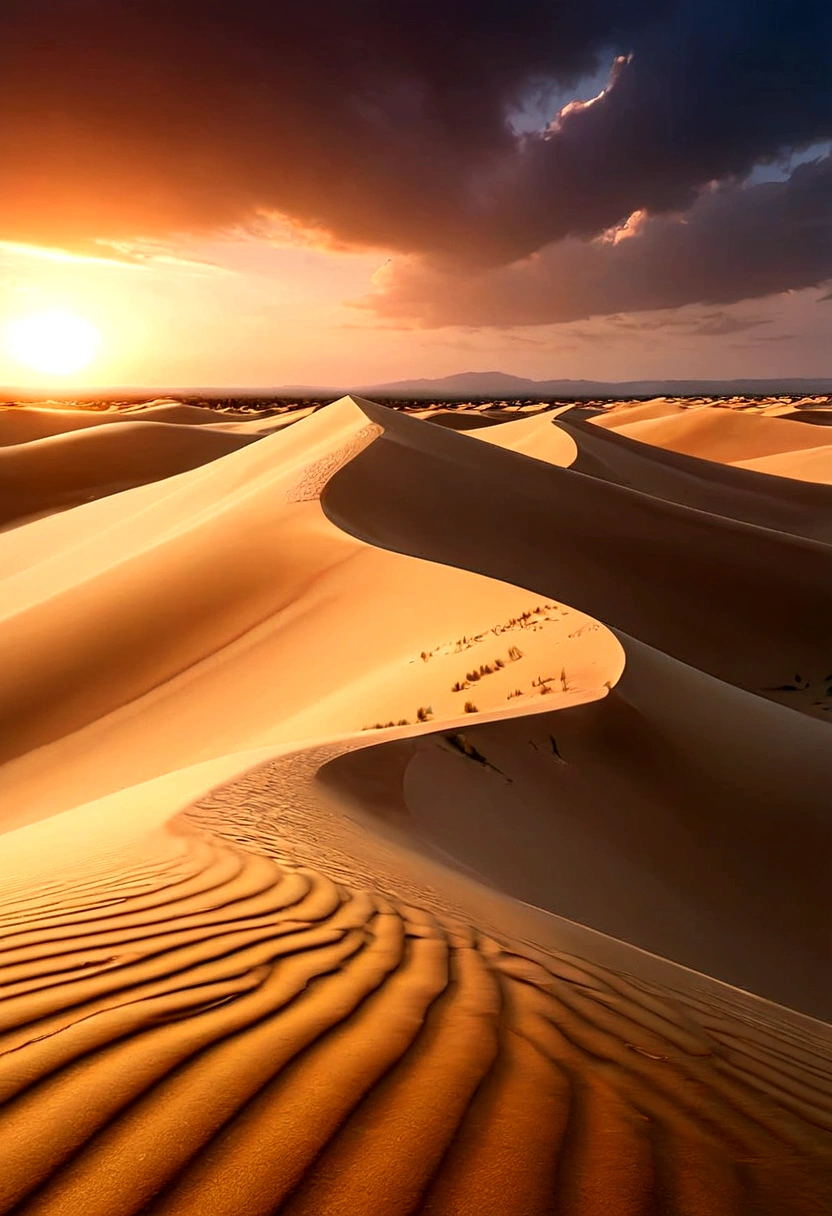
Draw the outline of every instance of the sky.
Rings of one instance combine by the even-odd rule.
[[[491,368],[535,378],[628,379],[832,376],[832,5],[823,0],[328,0],[305,6],[256,0],[4,0],[0,16],[0,321],[0,384],[24,388],[357,386]],[[86,319],[102,334],[98,352],[86,368],[52,377],[22,363],[9,337],[16,321],[56,310]]]

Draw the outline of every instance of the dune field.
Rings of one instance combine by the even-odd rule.
[[[658,400],[600,407],[395,409],[348,396],[327,406],[260,415],[164,401],[94,411],[51,404],[0,409],[0,1214],[77,1216],[828,1216],[832,1208],[832,439],[825,402]]]

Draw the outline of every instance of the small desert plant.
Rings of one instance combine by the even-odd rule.
[[[476,682],[481,678],[481,674],[479,670],[474,670],[474,671],[466,673],[466,681],[471,682]]]
[[[478,707],[471,701],[469,700],[465,702],[464,709],[466,713],[474,713],[478,712]]]
[[[505,665],[504,660],[497,658],[494,665],[496,669],[502,669]]]
[[[522,696],[522,689],[516,689],[507,695],[507,700]]]
[[[508,656],[511,661],[516,661],[523,657],[523,653],[517,646],[513,645],[508,650]]]
[[[560,675],[560,680],[563,691],[568,691],[568,682],[566,674],[565,668],[562,668]]]
[[[427,661],[428,660],[430,656],[429,656],[428,652],[427,652],[423,650],[420,656],[423,661]]]
[[[429,705],[428,707],[420,706],[417,711],[417,720],[420,722],[426,722],[429,718],[433,716],[433,709]]]

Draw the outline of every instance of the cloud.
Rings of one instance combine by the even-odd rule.
[[[569,322],[597,316],[676,308],[695,303],[719,305],[817,285],[832,277],[832,156],[798,166],[788,180],[752,186],[731,182],[704,192],[684,215],[661,215],[639,223],[625,240],[609,234],[592,242],[569,238],[518,262],[474,275],[455,273],[418,257],[392,261],[378,272],[374,291],[357,304],[385,315],[415,318],[426,328],[463,323],[496,326],[534,325]],[[722,334],[750,325],[717,311],[701,319],[691,333]],[[616,325],[633,328],[634,319],[615,317]]]
[[[511,262],[559,241],[591,237],[640,210],[650,215],[689,209],[709,182],[743,176],[757,163],[832,135],[832,97],[828,60],[832,13],[828,0],[499,0],[323,0],[306,5],[260,0],[4,0],[0,17],[0,113],[15,118],[0,127],[0,239],[86,249],[95,239],[120,242],[259,224],[274,213],[341,243],[426,255],[474,268]],[[567,106],[544,133],[517,135],[509,118],[540,85],[568,86],[618,56],[609,87],[593,102]]]

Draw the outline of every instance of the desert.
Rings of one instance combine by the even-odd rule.
[[[633,1214],[824,1216],[832,1189],[832,989],[829,970],[832,749],[831,553],[832,443],[824,443],[828,401],[668,399],[596,403],[387,406],[353,394],[327,404],[261,412],[165,402],[112,406],[11,404],[0,410],[2,937],[0,944],[0,1211],[37,1216],[169,1214]]]

